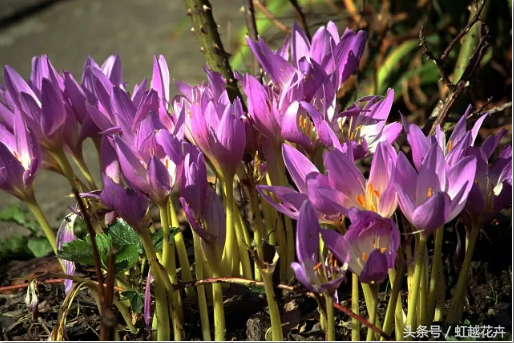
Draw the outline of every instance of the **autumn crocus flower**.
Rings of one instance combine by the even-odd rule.
[[[467,131],[466,127],[467,121],[467,117],[471,110],[471,105],[459,120],[448,139],[446,137],[440,126],[437,127],[434,135],[425,136],[420,128],[414,124],[408,124],[402,115],[403,124],[407,135],[407,139],[411,148],[413,163],[418,171],[424,158],[434,143],[439,144],[444,155],[447,165],[453,165],[462,157],[466,155],[466,151],[469,147],[473,146],[483,121],[488,117],[487,112],[476,121],[471,130]],[[504,133],[503,129],[498,135],[489,137],[483,144],[484,150],[488,156],[492,154]]]
[[[345,278],[345,274],[348,267],[348,260],[349,254],[339,253],[340,266],[331,255],[326,261],[319,256],[319,244],[320,228],[316,214],[311,204],[306,200],[301,207],[297,225],[296,246],[296,250],[299,262],[290,263],[297,279],[304,287],[313,292],[318,293],[328,293],[331,297]],[[323,239],[330,252],[336,250],[337,246],[335,245],[337,241]]]
[[[401,131],[401,125],[398,123],[391,123],[386,125],[392,106],[394,99],[394,91],[389,89],[385,98],[381,99],[379,96],[367,97],[360,99],[346,110],[335,117],[331,123],[332,128],[341,142],[352,148],[355,159],[361,159],[374,153],[379,142],[387,142],[391,144],[395,141]]]
[[[365,210],[375,212],[385,218],[391,217],[397,206],[397,199],[395,186],[393,181],[394,167],[396,163],[397,155],[395,150],[389,143],[381,142],[378,146],[372,160],[369,177],[367,181],[353,161],[340,151],[336,150],[325,153],[324,159],[328,174],[328,180],[332,190],[320,187],[316,183],[312,184],[312,193],[309,188],[309,193],[317,194],[316,199],[310,196],[314,206],[322,212],[324,203],[331,203],[338,207],[343,215],[348,215],[350,209],[354,207],[360,210]]]
[[[455,218],[463,210],[475,178],[477,159],[471,155],[463,158],[453,166],[447,168],[442,150],[438,143],[434,143],[423,160],[418,173],[410,163],[404,154],[400,153],[396,164],[395,181],[400,208],[407,219],[418,230],[422,230],[421,235],[426,238],[430,236],[434,230]]]
[[[384,218],[374,212],[368,211],[361,211],[353,207],[349,213],[351,224],[348,230],[344,236],[332,230],[321,229],[321,233],[322,237],[325,242],[335,242],[328,248],[339,261],[348,261],[348,266],[350,271],[358,275],[361,282],[368,283],[380,283],[386,279],[389,269],[394,268],[396,259],[396,255],[400,242],[400,234],[396,224],[391,218]]]
[[[16,71],[9,66],[5,66],[4,71],[5,87],[13,105],[17,110],[11,109],[15,116],[18,111],[22,116],[27,125],[34,133],[41,145],[50,150],[57,150],[61,145],[61,135],[66,116],[66,111],[59,83],[56,78],[56,73],[48,73],[40,80],[41,88],[36,90],[39,96]]]
[[[473,222],[481,227],[494,217],[499,211],[507,206],[511,203],[512,187],[512,146],[506,145],[495,162],[489,167],[488,158],[483,148],[473,147],[468,149],[467,155],[475,156],[477,160],[477,169],[475,179],[472,187],[462,216],[467,227],[470,228]]]
[[[33,182],[41,164],[42,156],[38,142],[35,136],[26,126],[20,114],[13,117],[13,133],[0,123],[0,188],[24,201],[33,198]]]
[[[192,94],[187,94],[180,98],[175,99],[175,110],[185,111],[185,135],[189,141],[197,145],[218,173],[232,178],[243,156],[246,143],[245,126],[242,120],[243,112],[240,100],[229,101],[227,92],[219,83],[225,84],[220,74],[206,69],[209,80],[208,87],[201,85],[191,90]]]

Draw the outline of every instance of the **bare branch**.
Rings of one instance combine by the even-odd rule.
[[[431,51],[429,48],[425,38],[423,34],[424,26],[422,26],[419,32],[419,36],[420,44],[423,48],[423,52],[428,58],[429,59],[434,61],[434,62],[437,66],[438,67],[441,78],[449,89],[453,91],[455,88],[455,86],[451,81],[445,70],[441,59],[437,58]]]
[[[289,34],[291,33],[291,29],[284,24],[279,20],[277,19],[275,15],[268,10],[260,0],[254,0],[253,3],[255,7],[265,15],[268,19],[272,21],[272,22],[279,30]]]
[[[300,19],[302,28],[305,34],[309,41],[311,40],[311,36],[306,19],[306,17],[297,1],[298,0],[289,0],[291,4],[294,8],[298,15]]]
[[[480,20],[480,16],[483,9],[487,1],[488,0],[483,0],[475,15],[469,22],[463,30],[452,40],[448,46],[444,51],[440,58],[440,61],[443,62],[454,47],[460,40],[461,39],[466,35],[476,22]]]
[[[255,17],[253,0],[244,0],[244,4],[245,14],[246,24],[248,31],[249,35],[253,41],[257,41],[258,37],[258,32]]]

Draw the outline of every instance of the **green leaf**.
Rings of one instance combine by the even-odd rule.
[[[116,274],[131,268],[135,265],[139,258],[139,253],[138,249],[136,245],[125,245],[116,253],[115,258]]]
[[[68,260],[74,262],[86,264],[91,265],[95,264],[91,245],[89,241],[85,241],[78,239],[73,241],[63,244],[62,249],[57,252],[57,257]]]
[[[143,309],[144,301],[144,293],[140,292],[137,292],[136,296],[132,297],[131,304],[131,305],[133,312],[137,313],[141,313]]]
[[[30,256],[30,253],[27,248],[27,237],[19,235],[17,236],[12,236],[7,239],[4,243],[0,244],[0,258],[5,258],[14,257],[19,258],[25,256]]]
[[[143,246],[138,234],[134,230],[131,226],[127,224],[124,220],[118,219],[117,222],[110,226],[109,227],[107,233],[111,238],[113,243],[116,247],[120,249],[127,245],[136,245],[138,250],[140,254],[144,254]]]
[[[29,250],[33,253],[35,257],[41,257],[45,256],[51,252],[52,248],[49,242],[46,238],[30,238],[28,241],[27,246]]]
[[[162,251],[163,239],[163,231],[162,229],[158,231],[152,236],[152,241],[154,245],[155,250],[158,251]],[[170,242],[172,242],[174,237],[180,230],[181,229],[177,228],[170,227],[169,238],[168,238]]]
[[[131,302],[132,311],[136,313],[141,313],[144,303],[144,294],[143,292],[133,291],[125,291],[120,294],[121,296],[119,300],[122,301],[126,300],[130,300]]]
[[[132,291],[128,290],[130,291],[125,291],[120,293],[121,297],[120,297],[119,301],[131,300],[133,297],[137,295],[137,293],[136,291]]]
[[[0,221],[10,222],[14,222],[29,229],[33,231],[37,231],[39,229],[39,225],[33,216],[30,212],[22,208],[18,205],[12,205],[8,207],[0,210]]]

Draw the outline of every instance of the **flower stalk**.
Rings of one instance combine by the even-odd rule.
[[[330,293],[324,293],[324,295],[326,306],[326,334],[325,336],[327,341],[335,341],[335,325],[334,302],[334,296],[329,294]]]
[[[469,238],[464,260],[457,284],[455,288],[446,319],[447,323],[454,324],[458,323],[461,319],[464,305],[463,302],[468,273],[474,250],[478,235],[480,231],[480,227],[475,223],[471,226],[471,232]]]
[[[418,303],[418,299],[420,291],[420,284],[423,270],[424,262],[424,257],[426,245],[426,239],[420,235],[419,239],[418,250],[417,252],[415,269],[412,284],[411,293],[412,293],[409,299],[408,306],[407,321],[406,323],[407,327],[411,329],[415,327],[416,317],[416,310]],[[408,337],[408,339],[412,339],[412,337]]]
[[[444,287],[444,278],[442,262],[442,249],[443,243],[444,227],[441,227],[435,231],[435,236],[434,249],[432,267],[430,278],[430,282],[429,286],[428,295],[427,311],[422,325],[428,326],[432,325],[434,318],[435,309],[436,305],[436,299],[439,287]]]
[[[358,275],[352,272],[352,305],[351,305],[353,313],[359,314],[360,307],[359,304],[359,282]],[[360,322],[356,318],[352,318],[352,341],[360,341]]]
[[[201,325],[202,331],[202,337],[204,341],[211,341],[211,336],[209,320],[209,316],[204,285],[197,286],[198,303],[200,314]],[[194,248],[195,262],[195,270],[197,279],[204,279],[203,258],[203,251],[201,245],[200,239],[197,233],[193,231]]]

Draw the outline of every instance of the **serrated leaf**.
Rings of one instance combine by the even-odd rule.
[[[27,246],[29,250],[33,253],[35,257],[41,257],[45,256],[51,252],[52,248],[49,242],[46,238],[30,238],[28,241]]]
[[[138,292],[137,293],[134,297],[132,297],[131,303],[132,311],[136,313],[141,313],[143,309],[144,299],[144,293]]]
[[[152,241],[154,245],[155,250],[158,251],[162,251],[163,239],[163,230],[158,230],[152,237]],[[169,241],[171,242],[176,234],[181,230],[177,228],[170,227],[169,237]]]
[[[120,249],[127,245],[136,245],[140,254],[144,254],[143,246],[138,234],[134,230],[130,225],[123,220],[119,219],[118,218],[117,222],[110,226],[109,227],[107,233],[111,238],[113,243],[116,247]]]
[[[139,253],[138,249],[136,245],[125,245],[116,253],[115,258],[116,274],[126,270],[134,266],[137,261],[138,261],[139,257]]]
[[[85,241],[78,239],[67,243],[64,243],[62,249],[57,252],[57,257],[68,260],[73,262],[86,264],[93,265],[95,264],[92,249],[90,242]]]
[[[130,300],[137,295],[137,293],[136,291],[132,291],[128,290],[130,291],[125,291],[120,293],[121,297],[120,297],[119,301]]]

